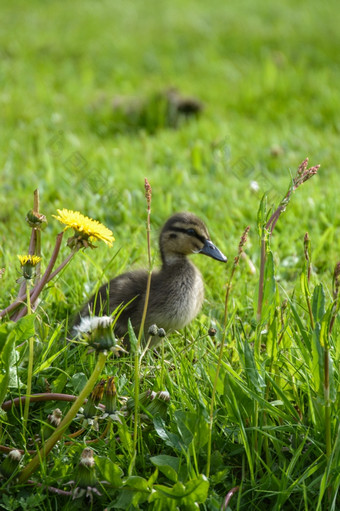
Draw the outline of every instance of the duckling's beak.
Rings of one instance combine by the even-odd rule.
[[[205,240],[203,248],[198,252],[205,255],[206,255],[215,259],[223,262],[227,262],[227,257],[209,240]]]

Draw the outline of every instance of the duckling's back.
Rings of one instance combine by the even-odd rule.
[[[197,268],[187,258],[152,273],[149,299],[145,325],[145,334],[152,324],[156,324],[158,327],[166,330],[181,329],[197,315],[203,302],[204,292],[202,277]],[[115,333],[119,338],[127,334],[129,318],[134,329],[137,333],[140,326],[144,305],[148,273],[142,269],[120,275],[101,287],[97,294],[93,296],[81,312],[81,316],[85,316],[90,313],[111,315],[119,306],[123,307],[115,326]]]

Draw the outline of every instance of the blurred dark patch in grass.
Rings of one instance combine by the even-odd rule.
[[[171,128],[177,129],[190,119],[196,119],[201,113],[203,109],[203,104],[199,99],[189,96],[184,96],[172,87],[164,91],[155,92],[146,97],[117,97],[112,100],[105,97],[100,98],[88,108],[88,116],[90,127],[101,137],[111,136],[113,134],[133,134],[142,130],[149,134],[154,134],[163,129]]]

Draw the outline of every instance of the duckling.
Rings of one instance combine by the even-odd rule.
[[[204,222],[192,213],[183,212],[175,214],[168,219],[162,228],[159,239],[159,246],[162,265],[160,269],[152,272],[150,293],[144,330],[145,335],[151,325],[155,324],[167,331],[177,329],[181,329],[192,321],[200,311],[204,296],[204,288],[201,274],[194,264],[187,258],[188,255],[197,253],[206,255],[219,261],[226,262],[227,258],[210,240],[209,234]],[[93,314],[106,313],[110,314],[121,305],[125,307],[120,314],[115,325],[115,334],[119,337],[123,337],[127,332],[129,318],[136,334],[139,330],[144,305],[148,274],[147,270],[135,270],[118,276],[100,288],[81,311],[80,318]]]

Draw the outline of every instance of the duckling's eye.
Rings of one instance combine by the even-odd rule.
[[[190,228],[191,229],[187,229],[186,232],[188,235],[192,236],[196,235],[196,231],[194,229]]]

